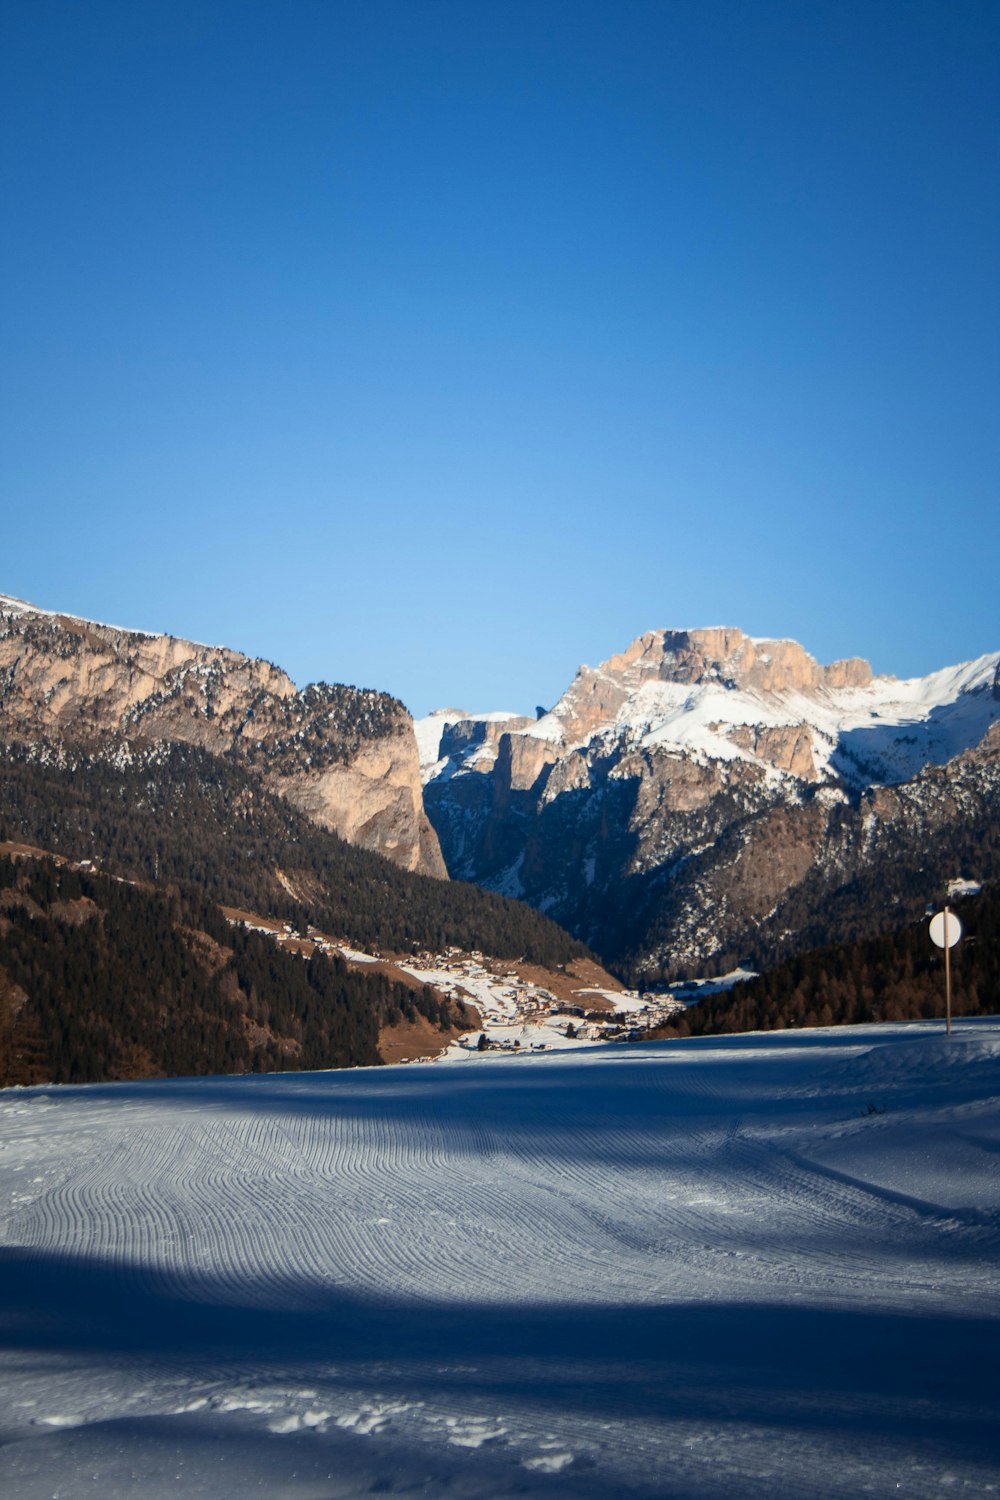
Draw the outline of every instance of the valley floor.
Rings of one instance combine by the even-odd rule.
[[[1000,1493],[1000,1020],[960,1022],[950,1041],[929,1024],[835,1029],[483,1058],[475,1068],[427,1067],[0,1092],[0,1492],[14,1500],[184,1496],[316,1500],[370,1494],[723,1500]]]

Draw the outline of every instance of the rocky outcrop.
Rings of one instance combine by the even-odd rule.
[[[727,727],[719,725],[719,731],[725,731],[730,742],[774,768],[787,772],[805,781],[813,782],[819,779],[814,752],[813,731],[806,725],[780,726],[739,725]]]
[[[797,642],[789,640],[754,640],[737,629],[722,628],[683,632],[664,632],[659,675],[670,680],[696,683],[712,680],[765,693],[813,692],[822,687],[835,688],[866,685],[873,678],[869,664],[861,659],[849,659],[822,666]]]
[[[555,746],[531,736],[507,732],[501,737],[495,769],[494,782],[496,788],[497,806],[505,805],[511,793],[528,791],[537,786],[544,772],[560,758]]]
[[[394,734],[364,743],[347,762],[334,764],[318,772],[294,770],[282,780],[283,795],[316,823],[338,834],[352,844],[383,854],[405,869],[447,878],[447,872],[438,841],[423,809],[416,744],[412,735]]]
[[[497,750],[483,753],[484,729],[456,722],[449,731],[454,746],[477,741],[476,753],[450,759],[446,775],[430,775],[423,796],[452,874],[531,901],[636,978],[716,971],[744,960],[769,963],[804,942],[822,943],[867,903],[874,923],[893,912],[893,899],[915,901],[935,859],[984,848],[977,830],[997,822],[998,771],[981,752],[1000,731],[1000,676],[989,658],[917,684],[873,677],[869,663],[854,658],[823,665],[794,641],[753,639],[733,627],[648,632],[595,668],[583,666],[554,708],[538,720],[492,727]],[[873,900],[862,894],[876,868],[882,886]],[[962,796],[949,789],[965,765]]]
[[[822,666],[794,640],[753,640],[738,629],[722,627],[687,631],[655,631],[640,636],[626,651],[608,659],[596,669],[584,666],[553,713],[564,723],[566,737],[580,739],[613,722],[621,707],[643,682],[659,681],[693,685],[715,682],[764,694],[813,693],[822,688],[864,687],[873,680],[870,665],[861,659],[849,659]]]
[[[440,737],[438,755],[444,759],[483,771],[495,764],[502,740],[512,732],[518,732],[530,726],[534,721],[525,715],[487,719],[465,718],[446,726]]]
[[[385,693],[318,683],[299,691],[279,667],[230,650],[43,613],[14,600],[0,600],[0,732],[6,739],[25,742],[53,740],[84,747],[114,738],[145,743],[161,741],[194,744],[216,755],[235,757],[256,768],[267,786],[281,794],[317,823],[351,842],[384,854],[404,868],[443,877],[447,875],[436,836],[424,812],[413,723],[402,704]]]
[[[619,671],[607,670],[615,666],[612,662],[597,670],[582,665],[572,684],[545,722],[557,721],[559,739],[564,743],[583,742],[601,729],[613,723],[616,715],[629,696],[629,679],[638,680],[643,667],[630,662]]]

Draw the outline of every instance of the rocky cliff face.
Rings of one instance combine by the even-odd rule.
[[[50,740],[85,746],[115,737],[145,743],[161,741],[196,744],[216,755],[236,757],[257,769],[267,784],[324,827],[352,842],[384,854],[406,869],[446,877],[438,842],[422,806],[418,752],[411,718],[399,702],[383,693],[320,683],[300,691],[277,666],[231,651],[45,613],[11,599],[0,598],[0,735],[15,742]]]
[[[537,721],[493,722],[489,736],[473,722],[452,724],[428,760],[425,800],[452,874],[529,900],[634,974],[715,971],[745,959],[763,962],[835,935],[836,921],[822,913],[851,906],[841,894],[878,869],[884,884],[875,915],[892,916],[894,900],[926,901],[935,894],[933,859],[979,858],[982,828],[997,821],[997,760],[989,736],[1000,715],[995,689],[996,655],[908,683],[877,677],[857,658],[822,666],[795,642],[754,640],[733,628],[681,632],[651,631],[596,668],[583,667],[553,710]],[[948,801],[940,787],[962,778],[963,797]]]

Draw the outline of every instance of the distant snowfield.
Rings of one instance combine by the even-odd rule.
[[[317,1500],[374,1493],[458,1497],[830,1497],[1000,1494],[1000,1020],[960,1022],[950,1042],[932,1025],[844,1028],[484,1059],[478,1064],[0,1092],[0,1491],[11,1500],[183,1496]]]
[[[762,692],[710,683],[695,686],[657,681],[645,682],[632,694],[615,719],[614,734],[631,733],[641,745],[675,747],[707,759],[754,759],[753,755],[727,738],[727,730],[743,725],[779,728],[808,724],[814,731],[812,746],[819,773],[896,783],[909,779],[928,763],[941,764],[979,743],[992,723],[1000,719],[1000,703],[991,693],[998,656],[995,652],[912,680],[876,677],[865,687],[795,692]]]
[[[649,679],[633,689],[615,717],[593,731],[591,741],[624,740],[636,746],[680,751],[703,761],[756,760],[755,754],[729,737],[734,729],[747,726],[778,728],[808,726],[812,731],[812,752],[819,780],[842,777],[849,782],[898,784],[913,777],[927,764],[942,764],[978,744],[1000,715],[1000,702],[991,692],[999,655],[995,652],[907,681],[878,675],[865,687],[817,690],[810,692],[752,690],[713,681],[695,684]],[[449,709],[415,721],[424,783],[493,756],[473,744],[454,759],[439,758],[441,734],[461,717]],[[575,712],[571,689],[547,715],[513,733],[552,741],[565,751],[573,747],[563,719]],[[480,719],[504,718],[493,713]]]

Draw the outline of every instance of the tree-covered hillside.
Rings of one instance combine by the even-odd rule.
[[[945,1008],[943,953],[932,944],[925,920],[890,935],[812,951],[787,962],[727,992],[711,996],[690,1007],[664,1034],[699,1035],[943,1017]],[[965,934],[952,955],[952,1006],[954,1016],[1000,1013],[1000,894],[986,892],[960,903],[958,910]]]
[[[343,961],[318,951],[307,959],[278,947],[269,937],[228,923],[214,903],[178,888],[141,887],[104,875],[70,869],[49,859],[0,857],[0,1086],[42,1082],[71,1083],[157,1076],[283,1071],[377,1064],[379,1028],[421,1015],[444,1027],[453,1018],[430,988],[412,990],[378,972],[351,970]]]
[[[400,952],[454,947],[556,965],[588,951],[549,919],[522,903],[493,895],[473,886],[412,874],[323,830],[263,786],[258,776],[243,764],[187,745],[158,745],[140,749],[120,741],[91,753],[59,746],[3,746],[0,758],[0,840],[20,840],[75,860],[96,858],[106,870],[129,878],[180,883],[215,902],[288,919],[302,931],[310,924],[366,948]]]

